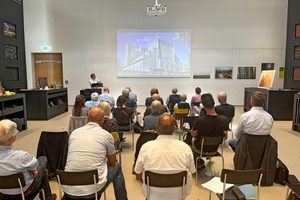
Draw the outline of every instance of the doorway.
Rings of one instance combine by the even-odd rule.
[[[38,77],[47,77],[48,86],[54,85],[55,83],[58,85],[63,85],[63,75],[62,58],[62,54],[60,53],[34,53],[35,76],[35,87],[39,89],[39,84]]]

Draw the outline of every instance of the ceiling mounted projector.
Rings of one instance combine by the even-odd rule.
[[[155,5],[151,6],[147,6],[147,15],[154,16],[156,16],[165,15],[167,11],[167,7],[165,6],[160,6],[162,5],[158,4],[158,0],[155,0]]]

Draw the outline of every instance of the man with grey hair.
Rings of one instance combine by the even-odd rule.
[[[122,94],[125,98],[126,99],[126,103],[125,106],[127,107],[131,107],[129,108],[135,109],[136,107],[136,105],[133,99],[130,99],[129,96],[130,93],[128,89],[124,89],[122,92]],[[118,108],[120,106],[119,103],[118,98],[117,100],[117,104]]]
[[[218,115],[222,115],[227,117],[229,123],[231,122],[235,114],[235,108],[234,106],[227,103],[227,94],[224,92],[220,92],[218,95],[218,100],[220,104],[221,105],[215,106],[215,110]]]
[[[180,102],[175,105],[174,108],[185,109],[187,108],[190,109],[190,106],[188,102],[186,102],[187,98],[186,94],[182,93],[180,96]]]
[[[132,90],[130,86],[128,86],[125,88],[129,90],[129,98],[133,100],[136,106],[137,102],[137,95],[136,94],[132,92]]]
[[[178,140],[173,137],[173,134],[175,130],[175,119],[169,114],[164,114],[159,117],[156,125],[156,129],[158,133],[157,139],[146,143],[141,147],[135,167],[136,179],[142,181],[141,188],[145,198],[147,193],[147,187],[145,184],[145,176],[144,174],[146,170],[156,173],[165,174],[172,174],[177,173],[183,171],[187,171],[186,195],[189,195],[192,187],[192,173],[195,173],[195,168],[192,151],[188,145],[183,142]],[[176,200],[182,199],[182,187],[170,188],[166,188],[150,187],[151,199]]]
[[[173,114],[174,110],[175,103],[176,104],[180,102],[180,95],[177,94],[178,90],[176,87],[173,87],[172,90],[172,94],[167,97],[166,104],[168,108],[169,109],[171,114]]]
[[[33,194],[40,189],[44,189],[47,200],[56,199],[56,194],[51,195],[51,190],[49,185],[48,176],[46,169],[47,159],[45,156],[42,156],[37,159],[33,156],[28,153],[23,151],[13,150],[12,145],[14,142],[18,133],[17,127],[16,123],[9,120],[1,120],[0,125],[0,176],[4,176],[11,175],[17,173],[23,173],[26,185],[24,187],[24,192],[28,197]],[[21,198],[20,189],[0,189],[0,193],[10,196],[17,197]]]
[[[98,102],[105,101],[110,103],[112,109],[115,105],[115,102],[114,97],[109,94],[110,91],[108,87],[106,85],[103,89],[103,92],[100,96],[99,94],[98,101]]]
[[[160,110],[161,112],[161,106],[162,106],[160,101],[156,100],[152,102],[151,107],[151,114],[145,117],[144,120],[144,131],[151,130],[156,130],[156,124],[158,119],[161,115]]]
[[[99,103],[98,100],[98,94],[99,93],[95,92],[91,94],[91,101],[89,101],[85,102],[85,106],[89,108],[90,109],[94,107],[97,107]]]
[[[69,143],[67,159],[65,171],[85,171],[95,169],[97,169],[99,178],[97,185],[98,197],[102,194],[111,182],[113,182],[114,191],[116,200],[127,200],[127,192],[125,186],[125,182],[120,163],[116,163],[116,154],[114,144],[114,140],[111,134],[102,128],[104,121],[104,111],[98,107],[95,107],[90,110],[88,114],[88,124],[73,131],[69,139]],[[84,199],[89,199],[94,197],[94,191],[95,189],[93,185],[89,185],[80,187],[72,186],[63,186],[63,190],[68,197],[80,196]]]

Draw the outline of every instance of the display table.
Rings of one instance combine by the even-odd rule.
[[[84,96],[85,97],[85,101],[90,101],[91,99],[91,94],[95,92],[97,92],[99,95],[102,94],[102,88],[92,89],[89,88],[89,89],[80,90],[80,94]]]
[[[27,119],[26,112],[25,95],[23,94],[15,94],[17,95],[7,96],[0,96],[0,120],[5,119],[9,119],[13,121],[17,124],[17,128],[19,131],[26,130],[27,128]]]
[[[244,111],[246,112],[250,110],[251,108],[250,102],[251,100],[251,96],[252,92],[257,91],[264,93],[266,97],[266,100],[264,106],[264,110],[265,110],[270,114],[271,114],[274,120],[292,120],[293,118],[293,108],[294,94],[298,92],[294,90],[282,89],[271,89],[252,87],[248,87],[250,88],[245,88],[244,99]]]
[[[27,118],[29,120],[47,120],[58,115],[68,111],[68,95],[67,88],[62,88],[60,89],[40,90],[36,89],[30,90],[20,90],[20,93],[24,93],[26,96]]]

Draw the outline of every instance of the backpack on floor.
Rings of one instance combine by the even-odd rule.
[[[285,164],[279,159],[277,159],[276,170],[274,181],[275,183],[280,184],[284,186],[287,184],[289,175],[289,171]]]

